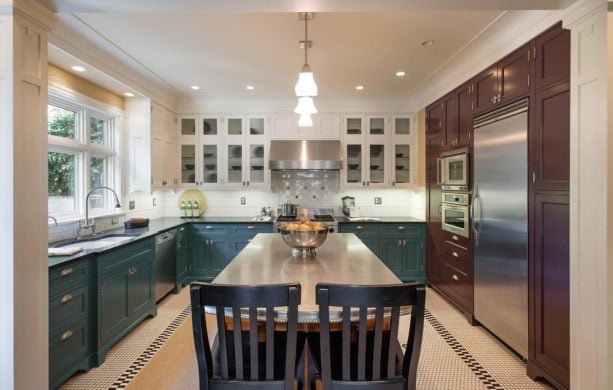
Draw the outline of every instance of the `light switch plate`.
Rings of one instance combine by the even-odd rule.
[[[381,205],[382,203],[382,198],[380,197],[374,197],[374,204],[377,205]]]
[[[116,216],[112,216],[111,219],[111,224],[118,224],[118,217]]]
[[[131,210],[135,209],[135,201],[133,200],[131,201],[129,201],[129,209]]]
[[[245,197],[241,197],[240,199],[240,203],[241,205],[245,205],[246,203],[246,199]]]

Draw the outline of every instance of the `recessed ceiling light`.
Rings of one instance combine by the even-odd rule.
[[[357,90],[363,90],[364,88],[364,86],[363,85],[359,85],[354,88]]]
[[[419,44],[423,47],[429,46],[435,43],[434,42],[433,40],[426,40],[424,41],[423,41]]]
[[[247,85],[246,88],[248,90],[254,90],[255,88],[255,87],[251,85]]]
[[[404,71],[399,71],[394,74],[398,77],[402,77],[406,75],[406,72]]]
[[[135,95],[133,93],[129,92],[125,92],[124,95],[127,97],[134,97]]]
[[[86,69],[84,67],[75,65],[75,66],[70,67],[75,71],[80,72],[85,72]]]
[[[199,90],[199,86],[195,85],[193,85],[192,84],[191,89],[195,90]]]

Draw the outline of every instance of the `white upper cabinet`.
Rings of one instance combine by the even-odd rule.
[[[251,187],[265,186],[269,185],[268,161],[268,118],[264,116],[248,116],[236,115],[220,116],[211,115],[199,117],[189,116],[181,118],[179,127],[181,172],[181,187],[222,188]]]
[[[385,187],[389,185],[390,160],[389,162],[390,134],[387,115],[346,115],[343,119],[344,171],[343,176],[343,186],[348,188],[357,187],[367,188],[374,187]]]
[[[152,188],[174,188],[179,184],[178,171],[176,167],[176,153],[177,149],[176,134],[176,126],[178,121],[172,112],[159,105],[154,103],[151,108],[151,184]]]
[[[391,149],[390,164],[392,171],[391,184],[393,188],[403,188],[415,185],[416,171],[417,132],[415,115],[390,115],[391,128]]]
[[[300,127],[297,125],[299,114],[273,114],[271,117],[271,139],[341,139],[341,118],[340,114],[321,113],[312,115],[313,127]]]

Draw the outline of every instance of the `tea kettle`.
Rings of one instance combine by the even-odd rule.
[[[350,215],[350,208],[355,207],[355,198],[350,196],[346,196],[342,198],[342,203],[343,205],[342,210],[344,215],[349,217]]]

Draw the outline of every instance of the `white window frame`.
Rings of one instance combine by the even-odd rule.
[[[106,104],[58,85],[49,84],[48,104],[76,112],[75,125],[75,140],[57,136],[48,135],[48,151],[75,154],[75,210],[70,212],[50,214],[60,221],[70,221],[84,218],[86,209],[85,200],[87,192],[90,188],[91,176],[91,157],[104,158],[104,183],[115,190],[121,199],[121,127],[123,112],[119,109]],[[96,216],[120,214],[121,210],[116,209],[114,195],[109,191],[102,191],[107,207],[101,208],[89,209],[90,216]],[[105,120],[105,145],[91,143],[90,126],[90,118]]]

